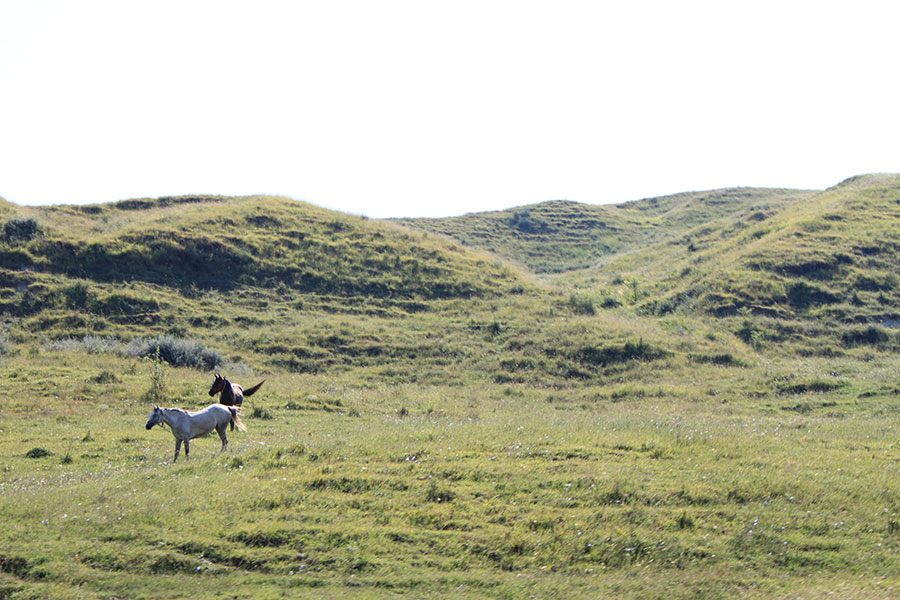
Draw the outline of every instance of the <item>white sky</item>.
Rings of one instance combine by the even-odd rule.
[[[0,0],[0,196],[19,204],[97,203],[129,198],[185,194],[280,194],[341,211],[377,217],[441,216],[505,208],[553,199],[605,204],[679,192],[734,186],[824,188],[854,174],[900,171],[900,3],[868,1],[574,1],[282,0]]]

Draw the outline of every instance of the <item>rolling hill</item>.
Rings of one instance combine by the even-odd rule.
[[[0,308],[10,331],[22,339],[36,335],[51,339],[105,336],[126,339],[164,335],[201,340],[229,335],[241,341],[233,357],[300,370],[385,363],[402,356],[409,365],[426,356],[437,362],[474,344],[493,357],[488,371],[507,364],[520,380],[536,373],[583,377],[598,347],[641,339],[636,327],[608,327],[604,338],[579,340],[552,328],[565,315],[597,316],[599,310],[616,323],[627,313],[646,317],[643,328],[661,316],[717,317],[717,327],[758,348],[764,343],[787,352],[845,352],[858,348],[894,346],[900,317],[898,243],[892,238],[900,210],[900,178],[888,175],[859,176],[821,192],[743,188],[681,194],[608,206],[593,206],[561,201],[445,219],[382,221],[356,217],[277,197],[183,197],[131,200],[105,205],[28,208],[5,203],[0,258]],[[403,327],[374,327],[370,316],[406,320]],[[333,332],[336,316],[343,315],[342,334]],[[661,334],[656,345],[671,347]],[[536,322],[535,314],[554,315]],[[727,342],[720,352],[735,352]],[[348,327],[347,315],[359,317]]]
[[[573,309],[561,293],[537,286],[495,258],[448,240],[388,223],[340,214],[290,200],[267,197],[184,197],[125,201],[108,205],[11,208],[0,253],[0,306],[10,337],[20,345],[46,340],[53,346],[122,353],[137,346],[146,357],[160,344],[166,361],[209,369],[220,363],[303,373],[361,369],[372,381],[451,381],[473,376],[485,379],[550,383],[589,379],[625,363],[666,356],[653,335],[611,317],[591,320],[588,329],[606,328],[603,337],[583,336],[585,324],[571,320]]]
[[[694,298],[699,309],[710,314],[733,314],[744,306],[755,313],[790,318],[807,316],[832,322],[889,324],[897,322],[900,312],[896,291],[900,282],[898,245],[894,237],[900,214],[900,177],[869,176],[853,179],[805,199],[775,214],[750,222],[736,223],[717,232],[698,232],[695,237],[685,236],[680,240],[687,252],[672,251],[665,261],[687,271],[695,269],[699,273],[678,278],[667,275],[658,280],[662,289],[671,289],[670,298],[687,295]]]
[[[567,201],[551,201],[497,212],[477,213],[441,219],[399,219],[398,222],[412,228],[450,237],[470,247],[486,250],[517,263],[538,274],[549,275],[590,268],[619,254],[637,252],[656,243],[676,238],[716,220],[776,212],[808,196],[810,192],[791,190],[739,188],[704,192],[696,192],[642,200],[615,205],[590,205]]]
[[[900,592],[900,473],[896,446],[898,345],[897,323],[899,176],[869,175],[820,191],[739,189],[684,194],[599,208],[561,201],[451,219],[380,221],[345,215],[282,198],[187,196],[88,206],[22,207],[0,201],[0,376],[5,388],[0,413],[0,590],[1,598],[223,597],[474,598],[568,597],[769,599],[791,597],[896,598]],[[213,368],[242,384],[267,383],[243,405],[247,431],[230,433],[227,452],[213,438],[192,442],[191,458],[173,464],[171,435],[144,427],[152,404],[196,409],[208,403]]]
[[[696,316],[745,317],[730,327],[745,339],[800,342],[803,351],[826,351],[866,344],[891,345],[897,340],[894,331],[900,322],[900,255],[894,233],[900,220],[900,177],[893,175],[857,176],[821,192],[778,190],[734,189],[642,200],[611,207],[590,207],[573,203],[551,202],[503,212],[468,215],[449,219],[403,221],[409,226],[446,235],[468,244],[489,249],[530,268],[560,288],[577,290],[600,306],[630,305],[644,315],[688,314]]]
[[[199,340],[236,362],[246,359],[258,365],[309,372],[337,365],[382,364],[397,358],[442,360],[447,348],[425,340],[430,329],[422,325],[410,329],[382,326],[408,317],[425,320],[463,304],[522,294],[530,287],[510,269],[486,257],[436,239],[363,218],[352,217],[281,198],[183,197],[125,201],[108,205],[29,208],[5,205],[8,216],[0,251],[0,308],[8,334],[18,341],[100,338],[126,343],[134,339],[164,336],[181,340]],[[467,335],[469,322],[453,325]]]

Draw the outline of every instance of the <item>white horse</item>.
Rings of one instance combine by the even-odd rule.
[[[150,430],[155,425],[169,425],[176,441],[174,462],[176,462],[183,442],[185,450],[185,457],[189,460],[189,440],[208,434],[215,428],[222,441],[221,451],[225,450],[228,442],[226,436],[227,426],[231,423],[242,431],[247,431],[240,418],[241,408],[237,406],[227,406],[220,404],[213,404],[199,411],[193,412],[175,408],[163,408],[155,406],[146,424],[146,429]]]

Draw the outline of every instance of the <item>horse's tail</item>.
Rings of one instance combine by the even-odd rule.
[[[253,387],[243,390],[243,396],[246,397],[252,396],[263,384],[266,380],[265,379]]]
[[[238,406],[227,406],[231,414],[231,420],[232,426],[237,428],[242,431],[247,431],[246,427],[243,423],[241,419],[241,408]]]

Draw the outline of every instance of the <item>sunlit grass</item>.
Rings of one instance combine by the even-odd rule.
[[[496,214],[451,222],[515,255],[535,246],[537,232],[557,235],[533,260],[544,272],[542,282],[448,240],[282,199],[180,198],[81,208],[21,209],[40,226],[34,237],[2,246],[4,331],[0,337],[0,517],[0,598],[198,597],[721,598],[896,597],[900,530],[900,466],[896,448],[897,336],[890,321],[897,275],[885,219],[870,227],[858,215],[896,213],[895,181],[876,178],[814,195],[779,191],[700,193],[595,210],[556,202],[527,214]],[[243,405],[248,432],[231,432],[224,454],[216,437],[196,439],[189,459],[173,464],[174,440],[168,430],[143,428],[153,402],[192,409],[208,405],[213,364],[234,382],[266,385]],[[592,268],[551,278],[547,273],[589,263]],[[174,352],[154,361],[152,341]],[[567,226],[585,225],[566,248]],[[629,252],[607,261],[614,245]]]
[[[150,409],[133,393],[150,384],[144,363],[66,352],[6,358],[2,374],[31,382],[0,415],[0,509],[5,519],[2,585],[14,595],[68,596],[77,585],[82,597],[117,595],[131,585],[146,589],[146,597],[215,597],[238,585],[250,597],[279,590],[313,597],[322,593],[374,598],[386,590],[410,597],[425,594],[450,596],[461,587],[472,597],[518,597],[532,593],[581,594],[604,588],[634,597],[663,596],[672,581],[701,595],[726,596],[740,589],[751,597],[778,597],[784,590],[808,591],[809,575],[843,581],[848,597],[889,597],[900,539],[900,480],[895,444],[895,411],[884,410],[895,361],[853,366],[842,376],[852,383],[825,393],[753,397],[747,388],[792,371],[799,378],[827,378],[838,363],[822,361],[765,364],[752,369],[701,366],[707,385],[630,383],[560,390],[485,382],[467,386],[359,384],[350,372],[341,376],[279,375],[244,407],[263,409],[269,418],[247,417],[248,433],[231,432],[229,450],[220,455],[216,438],[195,439],[190,460],[171,464],[174,442],[168,431],[142,428]],[[204,372],[169,368],[167,378],[181,405],[202,406],[210,379]],[[36,390],[61,390],[106,369],[120,372],[119,382],[82,383],[78,395],[40,395]],[[809,412],[789,409],[799,401],[810,404]],[[38,446],[47,453],[31,459],[26,453]],[[676,368],[666,380],[690,376]]]

